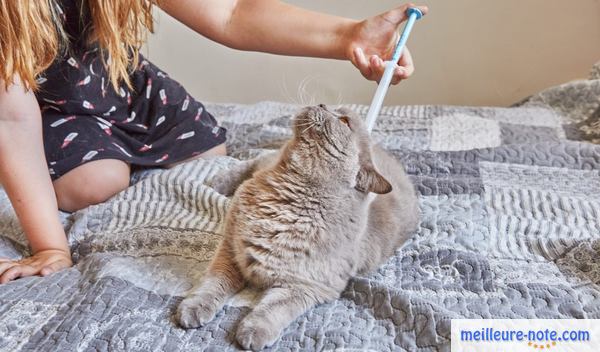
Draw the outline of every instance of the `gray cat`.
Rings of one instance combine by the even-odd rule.
[[[273,343],[285,327],[311,307],[337,299],[353,276],[366,274],[384,262],[417,228],[420,214],[414,190],[401,165],[381,148],[373,146],[361,119],[349,110],[330,111],[323,105],[306,108],[294,120],[294,136],[278,152],[244,163],[213,180],[213,187],[222,194],[233,195],[224,225],[224,237],[203,279],[179,305],[176,318],[184,328],[197,328],[210,322],[229,297],[248,285],[264,291],[261,300],[239,324],[236,335],[237,342],[246,349],[258,350]]]

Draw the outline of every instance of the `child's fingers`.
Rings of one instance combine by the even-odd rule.
[[[63,268],[67,267],[67,265],[59,261],[48,265],[42,268],[40,272],[41,276],[47,276],[58,271]]]
[[[386,67],[386,63],[379,55],[372,55],[367,59],[362,49],[356,48],[354,52],[355,60],[355,64],[365,78],[379,82],[383,75]],[[414,70],[412,59],[410,52],[405,47],[403,55],[399,61],[398,64],[393,74],[391,84],[396,84],[410,76]]]
[[[396,67],[391,83],[393,85],[395,85],[402,81],[402,80],[406,78],[406,73],[404,68],[400,67]]]
[[[410,77],[414,71],[414,66],[413,62],[412,57],[409,50],[405,47],[403,51],[403,54],[398,62],[398,67],[395,69],[394,74],[392,81],[392,84],[396,84],[405,79]]]
[[[402,56],[400,58],[397,64],[405,69],[407,74],[406,78],[410,76],[414,71],[414,65],[412,57],[410,52],[406,46],[403,50]]]
[[[368,78],[372,75],[371,70],[369,66],[368,60],[367,60],[363,50],[358,47],[354,49],[355,64],[361,73],[365,78]]]
[[[385,70],[385,63],[380,57],[376,55],[372,55],[370,58],[369,63],[371,68],[372,74],[372,76],[368,78],[374,80],[376,80],[378,83],[382,77]]]
[[[37,272],[36,268],[26,265],[15,265],[9,269],[4,272],[0,277],[0,284],[4,284],[17,278],[35,275]]]
[[[401,66],[397,66],[394,72],[392,83],[395,84],[405,79],[409,78],[411,74],[410,74],[406,68]]]
[[[19,264],[13,261],[6,261],[8,262],[4,262],[0,263],[0,275],[1,275],[7,270],[14,266],[18,265]]]

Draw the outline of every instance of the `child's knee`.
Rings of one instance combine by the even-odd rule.
[[[83,172],[79,172],[73,175],[64,175],[70,177],[62,182],[55,182],[55,190],[58,202],[58,205],[61,210],[73,212],[87,207],[91,205],[98,204],[106,201],[129,186],[130,178],[130,174],[128,166],[126,167],[115,167],[89,168]]]
[[[120,192],[124,190],[129,186],[130,178],[129,172],[125,173],[117,170],[104,170],[90,178],[89,181],[88,187],[83,187],[76,191],[77,194],[84,203],[88,203],[88,205],[97,204],[105,201]]]

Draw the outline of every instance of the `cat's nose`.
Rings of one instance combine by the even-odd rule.
[[[326,105],[324,104],[320,104],[317,106],[323,109],[326,110]]]

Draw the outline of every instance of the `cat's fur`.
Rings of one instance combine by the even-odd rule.
[[[262,299],[238,325],[236,337],[241,347],[257,350],[273,343],[285,327],[312,306],[338,298],[352,276],[373,270],[390,256],[417,227],[419,219],[418,202],[413,188],[401,165],[381,148],[373,146],[360,118],[348,110],[330,111],[322,105],[304,109],[296,118],[294,124],[294,136],[279,152],[245,163],[213,180],[213,186],[224,195],[234,194],[224,223],[224,237],[203,280],[180,305],[177,312],[177,319],[184,328],[195,328],[210,322],[229,297],[248,285],[264,290]]]

